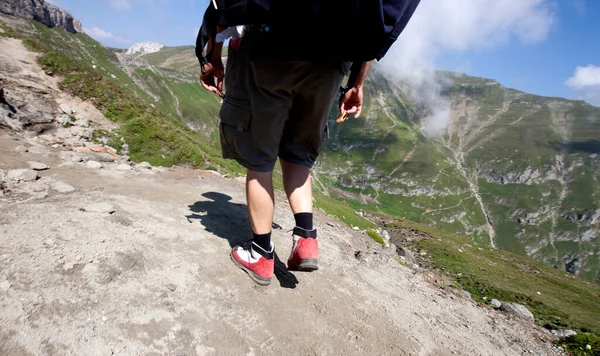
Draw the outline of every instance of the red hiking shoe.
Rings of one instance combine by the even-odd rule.
[[[293,245],[291,254],[288,260],[288,270],[311,271],[318,270],[318,260],[319,256],[318,249],[318,245],[316,229],[310,230],[306,230],[296,226],[293,231]]]
[[[242,246],[234,246],[230,255],[233,262],[244,271],[259,285],[266,286],[270,284],[274,271],[274,246],[271,241],[271,251],[266,251],[250,240]]]

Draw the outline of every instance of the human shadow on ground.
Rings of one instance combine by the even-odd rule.
[[[200,201],[188,206],[191,212],[191,214],[185,216],[191,224],[195,220],[199,220],[201,224],[205,227],[207,231],[221,238],[226,239],[231,247],[241,245],[249,239],[252,235],[246,205],[231,202],[231,197],[225,194],[217,192],[207,192],[201,195],[212,200]],[[275,252],[275,261],[274,274],[283,288],[295,288],[299,282],[295,275],[288,271],[286,266]],[[274,223],[273,229],[282,229],[278,224]]]

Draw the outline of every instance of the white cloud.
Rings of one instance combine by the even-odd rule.
[[[600,106],[600,66],[589,65],[587,66],[578,66],[575,71],[574,75],[564,83],[575,92],[577,98],[584,100],[593,105]]]
[[[109,2],[110,6],[114,8],[115,10],[125,12],[130,10],[131,9],[131,5],[129,1],[127,0],[109,0]]]
[[[564,83],[569,87],[575,89],[581,89],[585,87],[596,86],[600,86],[600,66],[589,65],[584,67],[580,66],[577,67],[574,75]]]
[[[442,87],[434,79],[436,60],[447,53],[458,53],[470,50],[490,49],[504,45],[516,40],[526,44],[545,41],[555,20],[553,0],[427,0],[421,2],[409,24],[404,32],[382,61],[382,65],[386,71],[408,81],[416,88],[415,94],[430,110],[430,116],[425,120],[423,127],[433,127],[438,129],[444,125],[427,121],[433,120],[448,123],[450,119],[444,116],[449,114],[448,103],[444,103],[439,94]]]
[[[84,28],[85,33],[91,37],[101,42],[105,42],[123,45],[130,44],[132,41],[115,35],[110,32],[98,27],[94,27],[90,28]]]

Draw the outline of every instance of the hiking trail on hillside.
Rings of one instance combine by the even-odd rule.
[[[59,90],[57,78],[46,75],[19,40],[0,38],[0,85],[7,101],[18,111],[12,117],[4,116],[0,124],[0,255],[0,355],[145,355],[149,354],[196,355],[469,355],[563,354],[549,342],[548,333],[531,323],[518,320],[427,282],[429,272],[400,265],[394,249],[376,244],[363,232],[353,230],[317,209],[314,217],[319,230],[321,269],[312,273],[290,272],[284,267],[292,245],[293,216],[282,192],[277,192],[273,236],[277,256],[275,278],[269,287],[259,287],[229,260],[229,249],[251,237],[245,202],[244,179],[227,178],[216,172],[180,167],[164,168],[135,163],[90,140],[94,130],[116,127],[92,106]],[[18,125],[23,115],[48,118],[24,129]],[[70,107],[75,121],[61,122]]]

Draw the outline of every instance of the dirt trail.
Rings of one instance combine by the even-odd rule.
[[[274,239],[278,256],[275,279],[270,287],[258,287],[228,259],[231,246],[250,237],[244,197],[244,186],[240,179],[227,179],[211,172],[180,168],[161,169],[116,162],[104,162],[102,169],[90,168],[80,154],[65,146],[48,147],[39,136],[3,128],[0,132],[0,170],[28,168],[30,160],[45,163],[51,168],[40,172],[38,181],[11,183],[10,190],[0,195],[0,355],[434,355],[468,354],[475,355],[558,354],[557,350],[541,339],[539,329],[440,290],[425,281],[423,275],[397,263],[393,249],[373,246],[369,238],[317,210],[316,217],[320,236],[321,270],[311,273],[288,272],[284,266],[292,243],[289,231],[294,221],[282,194],[277,194]],[[2,60],[27,61],[30,66],[32,58],[23,53]],[[76,190],[65,193],[50,183],[63,182]],[[23,83],[17,72],[10,82],[11,92]],[[355,258],[355,251],[362,251],[360,259]],[[65,100],[61,93],[53,99]],[[25,51],[17,46],[11,50]]]

